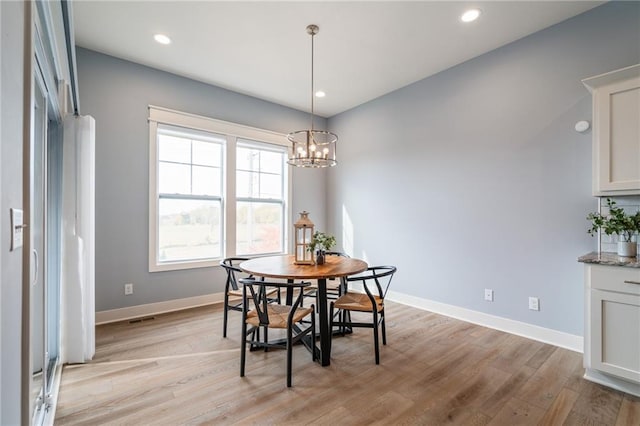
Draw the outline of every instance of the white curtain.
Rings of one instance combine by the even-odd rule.
[[[90,116],[69,116],[64,120],[63,163],[62,246],[61,299],[62,361],[68,363],[81,363],[92,359],[95,352],[95,120]]]

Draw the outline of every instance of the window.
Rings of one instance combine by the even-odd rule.
[[[223,177],[222,156],[225,140],[222,136],[193,131],[187,131],[164,125],[159,125],[157,131],[158,175],[158,241],[157,260],[162,263],[221,258],[222,252],[223,234],[222,227],[222,187]]]
[[[283,135],[156,107],[150,107],[150,176],[149,271],[158,271],[213,266],[222,258],[237,255],[255,255],[285,253],[287,249],[287,232],[290,215],[290,181],[286,161],[286,146]]]
[[[241,255],[273,253],[282,253],[284,248],[284,212],[285,206],[283,180],[286,162],[286,151],[281,148],[272,148],[247,141],[238,141],[236,153],[236,252]]]

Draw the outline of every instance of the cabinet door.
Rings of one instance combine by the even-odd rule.
[[[640,384],[640,296],[636,295],[597,290],[591,290],[591,346],[592,368],[635,382]]]
[[[606,193],[615,194],[619,191],[624,191],[624,194],[640,192],[640,78],[632,78],[627,80],[611,84],[598,88],[594,93],[594,129],[595,133],[594,146],[594,194],[599,195]]]

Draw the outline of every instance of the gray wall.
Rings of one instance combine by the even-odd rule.
[[[591,98],[580,79],[640,62],[640,3],[615,1],[329,119],[329,128],[340,136],[340,165],[328,172],[328,227],[339,236],[353,224],[353,254],[375,264],[393,263],[400,268],[392,289],[398,292],[578,335],[583,335],[583,270],[576,257],[595,249],[595,240],[587,236],[586,214],[596,209],[596,201],[591,196],[591,133],[579,134],[572,129],[577,121],[591,118]],[[540,297],[541,312],[528,311],[528,296]],[[483,288],[495,290],[495,302],[483,301]]]
[[[0,324],[1,328],[0,343],[1,351],[0,384],[0,425],[20,425],[21,393],[21,330],[22,314],[21,310],[22,290],[22,250],[10,252],[10,224],[9,209],[13,207],[20,208],[22,204],[22,187],[23,63],[24,39],[24,4],[20,2],[0,2],[1,20],[1,30],[0,113],[1,126],[0,163],[0,272],[1,276],[0,291]]]
[[[94,116],[96,123],[96,310],[99,311],[201,295],[223,291],[223,274],[219,267],[167,272],[148,273],[148,104],[155,105],[283,133],[304,128],[308,125],[308,114],[274,104],[84,49],[78,48],[77,53],[81,114]],[[307,209],[319,229],[324,229],[326,213],[325,198],[325,170],[293,169],[293,213]],[[122,286],[126,283],[134,283],[134,294],[125,298]]]

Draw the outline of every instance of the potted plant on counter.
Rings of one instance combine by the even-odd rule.
[[[590,213],[586,218],[592,222],[592,227],[587,231],[592,236],[601,230],[607,235],[618,234],[618,245],[617,252],[619,256],[629,257],[633,257],[637,255],[637,242],[633,241],[633,237],[640,231],[640,210],[633,215],[627,215],[622,207],[616,207],[615,200],[607,199],[608,214],[604,215],[600,213]]]
[[[334,236],[317,231],[313,235],[310,243],[308,248],[312,253],[315,252],[316,254],[316,264],[320,265],[324,264],[325,258],[325,252],[331,249],[336,244],[336,240]]]

